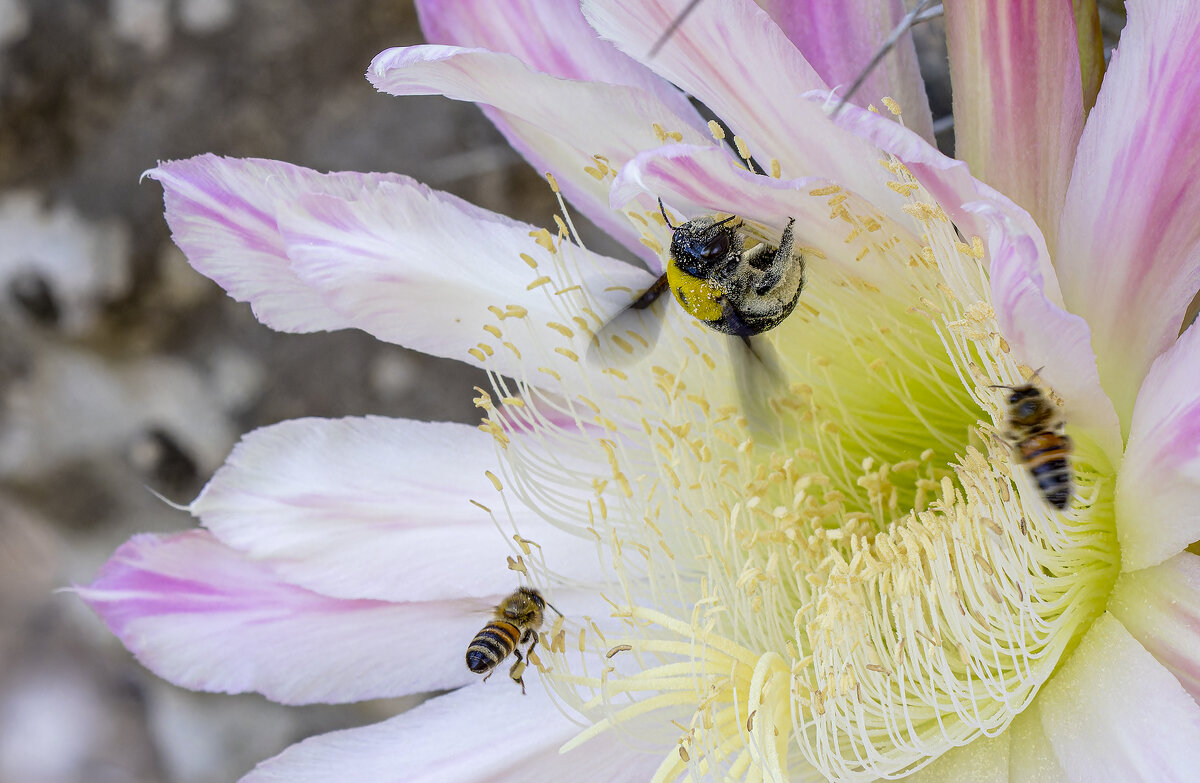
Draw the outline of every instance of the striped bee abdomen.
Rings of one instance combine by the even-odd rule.
[[[1068,459],[1071,448],[1071,441],[1067,436],[1049,431],[1044,431],[1033,434],[1018,444],[1022,460],[1036,481],[1042,495],[1051,505],[1060,510],[1065,509],[1069,503],[1072,492],[1071,483],[1072,475]]]
[[[473,673],[482,674],[494,668],[514,651],[521,635],[516,626],[504,621],[493,621],[486,626],[476,635],[466,651],[466,664]]]

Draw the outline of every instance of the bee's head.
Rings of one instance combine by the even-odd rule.
[[[1051,404],[1039,390],[1031,384],[1011,388],[1007,401],[1009,416],[1013,423],[1019,426],[1033,426],[1044,422],[1052,413]]]
[[[729,257],[739,255],[742,250],[742,239],[731,223],[737,217],[731,216],[719,221],[709,217],[698,218],[673,227],[670,255],[676,266],[688,274],[700,278],[706,278]]]

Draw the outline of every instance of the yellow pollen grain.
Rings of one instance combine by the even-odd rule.
[[[908,196],[920,188],[917,185],[909,183],[905,183],[893,181],[889,181],[886,183],[889,188],[903,196]]]
[[[744,141],[740,136],[734,135],[734,143],[740,157],[747,161],[752,157],[748,147]]]
[[[545,324],[548,327],[568,338],[572,338],[574,336],[574,332],[567,326],[557,322],[549,321]]]
[[[621,652],[632,650],[632,646],[628,644],[621,644],[611,647],[606,653],[606,658],[610,659]]]
[[[559,214],[554,214],[553,218],[559,230],[559,238],[566,238],[570,236],[570,230]]]
[[[501,402],[502,404],[519,408],[525,408],[525,401],[516,397],[509,396],[501,397]]]
[[[527,285],[527,290],[533,290],[541,286],[551,283],[552,279],[547,276],[540,276]]]
[[[502,491],[503,488],[499,478],[489,470],[485,471],[485,475],[489,480],[497,491]]]
[[[521,354],[516,345],[509,341],[504,341],[502,344],[514,354],[517,359],[521,359]]]
[[[809,191],[809,195],[816,197],[832,196],[841,192],[842,190],[841,186],[835,184]]]
[[[578,362],[579,358],[578,354],[571,350],[563,347],[556,347],[554,351],[574,362]]]
[[[582,291],[582,287],[577,284],[568,287],[556,290],[554,293],[555,296],[560,296],[577,291]]]
[[[498,320],[502,320],[507,317],[508,317],[506,312],[497,306],[493,305],[489,305],[487,309],[491,312],[496,316]]]
[[[494,351],[491,346],[485,343],[480,342],[477,345],[479,349],[489,357],[493,355]]]
[[[659,142],[665,142],[667,137],[666,133],[662,126],[655,121],[652,125],[652,129],[656,137]]]
[[[496,338],[502,338],[502,333],[500,329],[494,325],[490,324],[486,324],[482,328]]]
[[[893,115],[900,116],[902,112],[899,104],[892,98],[885,96],[880,99],[881,101]]]
[[[506,313],[507,317],[524,318],[528,313],[527,309],[522,306],[514,304],[506,305]]]
[[[770,176],[773,178],[780,179],[782,175],[781,165],[778,159],[772,158],[770,161]]]
[[[520,253],[520,258],[532,269],[537,269],[538,263],[531,255],[524,253]]]
[[[657,255],[661,255],[663,252],[663,248],[660,242],[656,238],[645,235],[639,236],[639,241],[644,245],[650,249]]]
[[[543,228],[529,232],[529,236],[535,239],[536,243],[552,253],[555,253],[557,249],[554,243],[553,237],[547,229]]]
[[[638,212],[633,210],[629,210],[625,214],[633,220],[640,223],[645,227],[649,227],[649,223],[645,217]]]
[[[507,558],[507,563],[509,570],[528,575],[527,567],[521,555],[516,558],[509,556]]]
[[[708,123],[708,127],[713,138],[718,141],[724,140],[726,136],[724,129],[716,120],[710,120]]]
[[[548,375],[553,378],[557,381],[561,382],[561,375],[553,369],[545,367],[539,367],[538,371]]]
[[[486,361],[486,355],[481,351],[477,348],[470,348],[467,352],[473,357],[482,362]]]
[[[560,191],[558,183],[556,178],[553,173],[549,172],[545,172],[544,175],[548,182],[551,188],[554,193],[559,193]]]
[[[583,168],[584,172],[591,176],[598,181],[602,181],[605,176],[605,172],[598,168],[589,165]]]

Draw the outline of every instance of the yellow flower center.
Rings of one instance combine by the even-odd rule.
[[[664,320],[649,356],[634,365],[588,360],[583,343],[603,325],[588,291],[574,286],[572,247],[560,232],[550,279],[563,321],[526,327],[541,337],[547,355],[567,356],[581,371],[551,394],[540,378],[493,379],[498,402],[482,394],[486,428],[497,436],[507,491],[560,527],[595,542],[613,577],[600,590],[622,629],[603,631],[593,618],[567,618],[576,651],[569,655],[562,621],[546,635],[544,670],[558,697],[595,720],[569,747],[606,730],[624,731],[637,746],[665,752],[657,779],[724,777],[782,780],[812,769],[833,780],[870,780],[916,770],[952,747],[1002,731],[1029,702],[1102,609],[1119,567],[1112,511],[1113,470],[1086,432],[1072,432],[1075,497],[1065,513],[1050,507],[1006,441],[1002,384],[1024,383],[1034,373],[1014,360],[993,316],[984,245],[962,241],[942,211],[895,160],[882,169],[912,222],[902,226],[835,185],[810,191],[846,235],[839,248],[807,248],[808,282],[796,312],[764,338],[787,381],[752,400],[735,374],[755,367],[740,342],[703,328],[666,297],[643,317]],[[518,537],[524,556],[516,564],[553,589],[573,582]],[[650,247],[667,244],[662,217],[649,209],[633,217]],[[625,342],[651,341],[634,331]]]

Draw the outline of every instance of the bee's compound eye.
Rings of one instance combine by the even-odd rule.
[[[707,242],[701,251],[701,257],[708,260],[724,257],[728,253],[730,245],[728,234],[722,231],[715,237]]]

